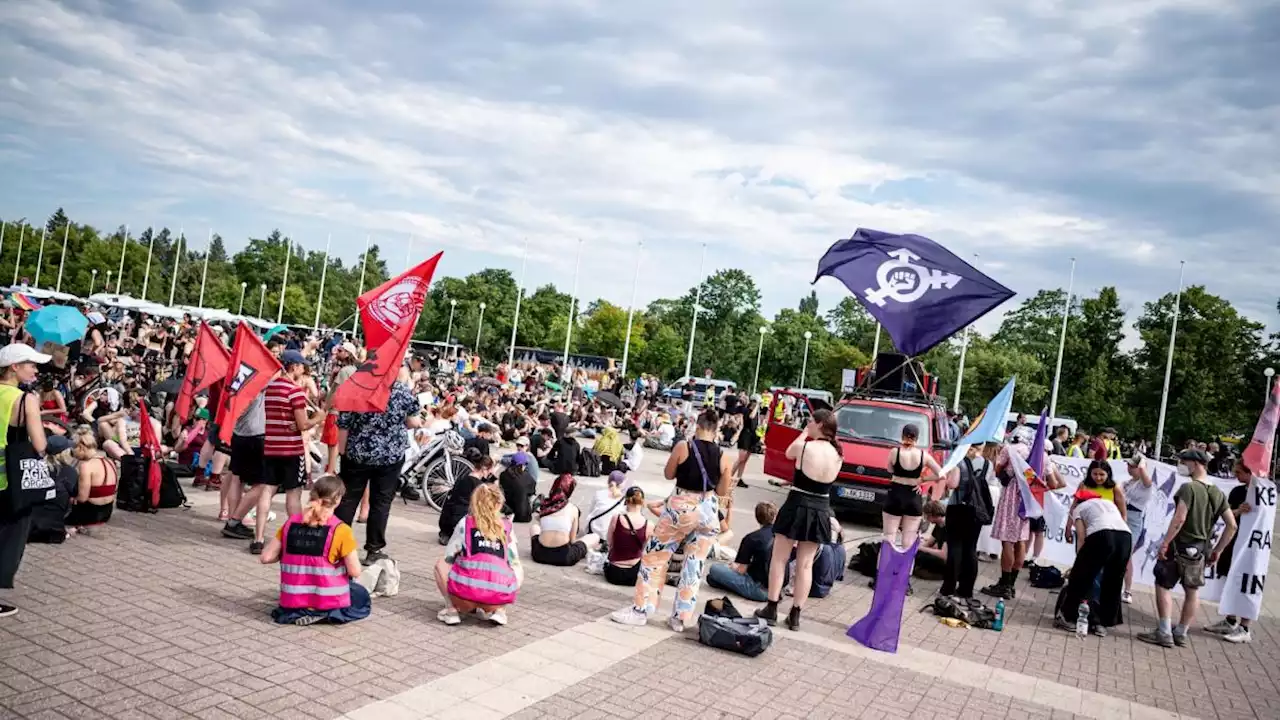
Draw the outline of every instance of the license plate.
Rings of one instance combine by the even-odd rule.
[[[873,502],[875,498],[874,492],[866,490],[848,487],[838,487],[837,492],[840,497],[850,499],[868,502]]]

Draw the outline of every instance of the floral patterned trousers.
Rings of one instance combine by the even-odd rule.
[[[705,560],[713,547],[720,528],[717,497],[709,493],[705,499],[700,495],[679,493],[669,497],[656,526],[650,533],[645,553],[641,559],[634,597],[634,607],[652,615],[656,610],[666,579],[668,564],[673,553],[684,543],[684,558],[678,584],[673,616],[688,625],[696,613],[697,594],[701,582]]]

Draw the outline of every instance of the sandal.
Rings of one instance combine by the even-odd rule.
[[[226,522],[229,518],[229,511],[220,511],[216,519],[220,522]]]

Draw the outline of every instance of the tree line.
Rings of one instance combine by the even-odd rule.
[[[751,387],[759,354],[759,386],[799,384],[807,332],[811,333],[805,385],[839,393],[842,371],[868,365],[876,340],[876,323],[851,296],[825,309],[812,291],[767,319],[761,311],[761,294],[752,277],[741,269],[725,269],[707,277],[702,287],[692,364],[694,375],[709,367],[715,376]],[[1123,436],[1154,439],[1176,294],[1144,304],[1131,325],[1117,287],[1105,287],[1072,299],[1065,343],[1057,415],[1076,418],[1084,429],[1118,428]],[[1226,433],[1250,433],[1263,404],[1266,367],[1280,368],[1280,338],[1199,285],[1183,291],[1166,424],[1166,440],[1204,439]],[[319,324],[349,327],[361,281],[361,262],[348,265],[319,251],[304,249],[275,230],[264,238],[250,238],[244,249],[229,257],[220,236],[186,237],[181,246],[174,303],[196,306],[207,253],[208,269],[204,306],[237,311],[244,285],[244,312],[275,317],[286,254],[291,254],[283,318],[289,324],[312,325],[322,270],[326,280]],[[24,219],[6,220],[0,252],[0,280],[11,280],[21,228],[26,227],[18,278],[35,279],[41,231],[45,234],[41,287],[55,285],[65,231],[68,248],[61,289],[80,296],[105,290],[107,271],[115,291],[122,244],[127,244],[122,292],[140,298],[149,244],[152,257],[146,300],[167,303],[179,241],[170,228],[145,228],[133,234],[123,226],[109,233],[71,222],[60,208],[41,226],[24,225]],[[970,332],[959,404],[973,415],[1014,375],[1019,376],[1015,407],[1032,414],[1048,406],[1067,292],[1049,288],[1021,301],[990,336]],[[488,362],[506,359],[519,284],[509,270],[488,268],[461,278],[435,277],[416,334],[417,339],[444,341],[452,313],[452,339],[470,348],[481,330],[478,351]],[[679,297],[657,299],[634,313],[628,374],[647,373],[671,381],[683,374],[697,286]],[[561,351],[566,340],[571,297],[552,284],[524,289],[515,344]],[[629,310],[603,300],[577,301],[570,351],[622,359]],[[964,337],[954,337],[922,358],[952,402]],[[388,279],[388,269],[376,245],[369,246],[363,286],[366,290]],[[1127,328],[1137,337],[1136,347],[1124,348]],[[894,349],[887,335],[880,336],[881,351]],[[480,303],[486,306],[480,328]]]

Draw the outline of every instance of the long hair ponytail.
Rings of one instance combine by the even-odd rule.
[[[303,514],[303,523],[308,526],[317,527],[327,522],[333,511],[340,502],[345,492],[345,484],[338,477],[330,475],[321,478],[315,482],[310,493],[310,501]]]

